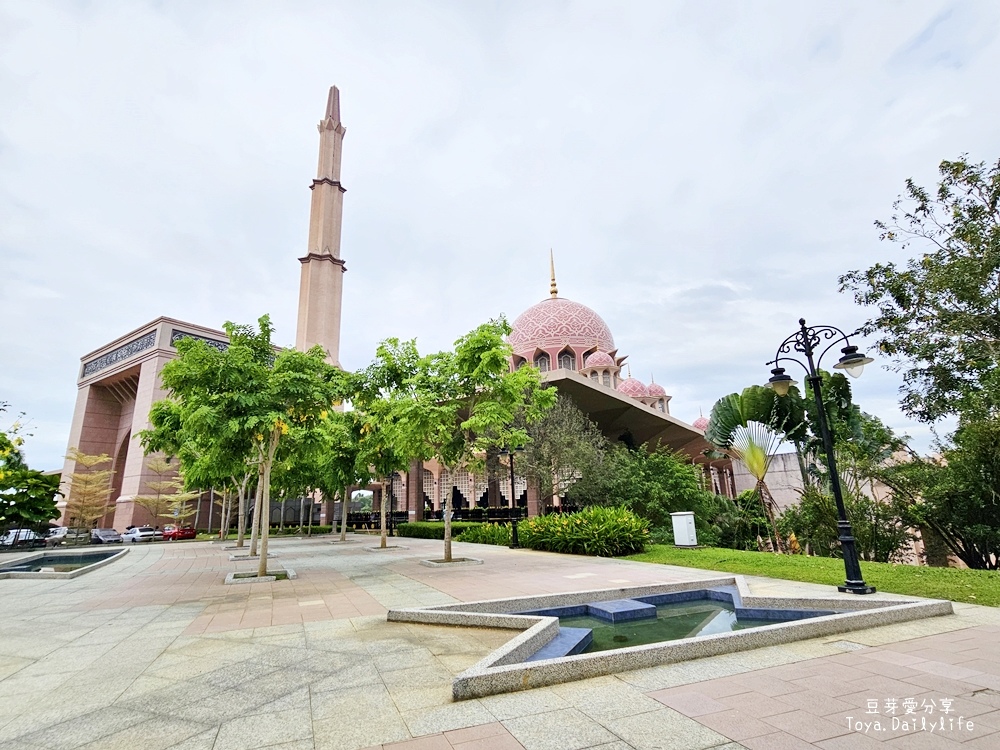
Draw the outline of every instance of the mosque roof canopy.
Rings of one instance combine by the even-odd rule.
[[[567,395],[598,427],[610,440],[619,440],[623,434],[628,433],[635,444],[661,445],[684,453],[697,463],[706,463],[711,460],[705,456],[704,452],[713,448],[705,439],[702,433],[675,417],[651,408],[613,389],[602,386],[577,372],[566,370],[554,370],[542,374],[543,382],[556,387],[560,393]]]

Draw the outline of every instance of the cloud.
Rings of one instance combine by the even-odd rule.
[[[0,328],[0,397],[32,415],[39,428],[27,448],[30,461],[45,468],[59,467],[69,428],[80,356],[161,314],[212,326],[272,314],[280,344],[293,342],[300,256],[306,247],[309,183],[315,172],[318,122],[329,84],[340,86],[345,125],[344,324],[341,361],[351,368],[365,365],[384,336],[416,337],[423,350],[444,347],[483,320],[505,312],[510,319],[547,294],[549,247],[555,250],[561,294],[590,306],[605,318],[636,374],[666,386],[675,415],[691,420],[720,396],[767,378],[766,362],[800,317],[852,330],[867,314],[835,289],[840,272],[904,256],[898,247],[879,245],[871,222],[886,215],[906,176],[932,184],[938,161],[967,152],[975,159],[996,158],[997,101],[987,96],[1000,66],[999,9],[992,3],[833,4],[821,7],[779,2],[729,6],[698,3],[334,3],[256,4],[131,2],[127,4],[40,2],[0,4],[0,301],[11,324]],[[857,400],[897,427],[917,435],[895,406],[899,376],[875,369],[856,385]]]

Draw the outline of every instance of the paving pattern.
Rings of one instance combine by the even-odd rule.
[[[440,542],[394,539],[395,549],[371,552],[372,540],[364,537],[342,544],[323,538],[272,540],[276,564],[295,568],[297,580],[225,587],[226,573],[256,567],[251,561],[230,561],[225,545],[199,542],[138,546],[120,561],[71,581],[0,580],[0,750],[119,748],[203,750],[397,748],[401,750],[554,750],[652,748],[767,748],[1000,748],[1000,610],[959,604],[953,615],[459,703],[451,702],[451,678],[506,641],[511,632],[385,622],[386,609],[720,576],[716,572],[457,544],[455,554],[482,558],[485,565],[452,569],[427,568],[419,560],[440,556]],[[750,577],[751,590],[762,595],[836,595],[830,588]]]

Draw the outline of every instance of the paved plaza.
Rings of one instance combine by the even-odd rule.
[[[955,604],[957,614],[487,698],[452,702],[451,679],[514,635],[511,631],[386,623],[386,610],[474,600],[720,577],[718,572],[455,543],[455,555],[481,558],[484,565],[449,569],[422,567],[420,560],[441,556],[441,542],[413,539],[391,540],[396,549],[373,552],[371,538],[361,537],[343,544],[320,538],[271,540],[275,566],[294,568],[298,579],[267,584],[222,585],[227,573],[256,567],[248,561],[233,562],[223,544],[202,542],[138,546],[114,563],[73,580],[0,580],[0,750],[92,748],[350,750],[380,746],[402,750],[550,750],[653,748],[791,750],[797,748],[1000,748],[1000,609]],[[752,593],[766,595],[838,595],[829,587],[747,577]]]

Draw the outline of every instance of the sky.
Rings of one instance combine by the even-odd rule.
[[[309,192],[329,85],[338,85],[346,134],[343,159],[345,279],[341,363],[349,369],[364,367],[384,337],[416,338],[421,351],[440,350],[480,323],[504,313],[510,319],[547,296],[549,251],[554,251],[560,295],[592,307],[608,324],[635,377],[665,386],[672,414],[690,423],[722,396],[768,379],[767,361],[801,318],[854,331],[870,314],[838,290],[838,275],[879,262],[903,262],[914,250],[879,241],[874,220],[887,217],[907,178],[933,186],[942,159],[996,161],[1000,153],[995,71],[1000,70],[1000,4],[993,2],[497,2],[352,2],[92,1],[0,0],[0,400],[11,404],[1,428],[25,411],[29,426],[25,454],[33,468],[60,468],[67,445],[81,356],[162,315],[213,327],[272,316],[278,345],[294,343],[300,266],[308,231]],[[927,450],[932,431],[899,413],[900,374],[878,363],[853,384],[855,401]]]

